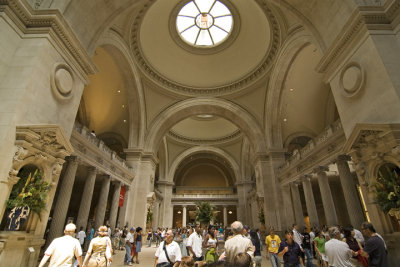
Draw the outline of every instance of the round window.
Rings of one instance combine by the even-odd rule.
[[[198,47],[212,47],[221,43],[227,39],[233,28],[233,20],[231,12],[224,4],[217,0],[193,0],[184,5],[177,15],[176,24],[178,33],[183,40],[191,45]]]

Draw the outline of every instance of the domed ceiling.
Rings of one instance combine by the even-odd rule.
[[[260,68],[266,69],[266,61],[271,61],[271,54],[272,30],[270,22],[265,13],[255,1],[244,1],[240,0],[222,1],[231,11],[233,15],[233,33],[236,29],[237,34],[232,33],[222,44],[224,48],[219,51],[212,48],[199,48],[185,49],[179,43],[180,38],[176,29],[176,16],[183,5],[189,1],[170,0],[166,1],[155,1],[151,6],[144,10],[145,14],[143,18],[138,17],[133,27],[131,47],[143,71],[159,82],[169,83],[172,88],[182,86],[207,91],[219,87],[238,83],[255,73],[260,74]],[[240,14],[236,11],[240,9]]]

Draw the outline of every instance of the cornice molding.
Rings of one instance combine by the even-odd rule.
[[[0,0],[0,13],[5,13],[24,34],[48,34],[55,38],[58,46],[63,49],[65,53],[71,56],[83,70],[80,74],[84,77],[87,75],[94,74],[98,71],[90,56],[75,35],[73,31],[61,13],[57,10],[35,10],[24,0],[20,1],[16,0]]]
[[[242,137],[242,134],[240,130],[235,131],[232,133],[228,135],[222,137],[211,139],[203,139],[191,138],[181,135],[171,130],[170,130],[167,135],[171,138],[177,141],[184,142],[182,143],[197,144],[195,145],[204,144],[215,144],[224,143],[233,140],[237,138]]]
[[[346,52],[355,47],[355,43],[359,42],[366,33],[373,30],[393,30],[399,22],[400,5],[399,1],[392,0],[382,7],[378,6],[370,7],[362,7],[355,9],[345,25],[349,25],[344,27],[322,58],[316,68],[317,71],[322,73],[327,72],[339,64],[339,58],[343,57]]]
[[[139,67],[148,78],[172,92],[185,95],[192,96],[205,95],[210,96],[223,95],[239,91],[263,76],[272,66],[275,61],[281,41],[281,32],[278,21],[273,11],[268,7],[267,3],[260,0],[256,1],[265,14],[271,26],[271,40],[268,51],[262,61],[257,67],[241,78],[227,85],[209,88],[210,87],[205,88],[186,86],[175,82],[166,78],[153,68],[147,61],[143,55],[140,43],[140,29],[144,16],[155,0],[148,0],[143,6],[134,20],[131,31],[130,43],[133,56]]]

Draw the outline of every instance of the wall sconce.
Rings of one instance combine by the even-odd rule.
[[[228,211],[229,215],[230,214],[234,213],[232,211]]]
[[[179,214],[181,214],[181,211],[176,212]]]

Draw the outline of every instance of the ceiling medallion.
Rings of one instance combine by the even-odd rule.
[[[268,51],[259,65],[249,73],[237,80],[227,85],[206,88],[186,86],[168,79],[156,71],[147,61],[144,57],[140,44],[140,26],[147,11],[156,0],[148,0],[143,6],[134,20],[131,30],[130,43],[132,52],[136,62],[142,71],[152,80],[169,90],[173,92],[189,96],[208,95],[223,95],[238,91],[244,88],[250,83],[255,81],[271,68],[277,53],[280,43],[281,36],[278,21],[271,9],[265,4],[256,1],[265,14],[271,26],[271,40]],[[235,31],[238,31],[238,19],[236,19],[234,8],[230,8],[236,26],[232,28],[232,32],[228,35],[227,40],[223,40],[220,44],[206,49],[200,49],[191,45],[184,41],[179,37],[173,39],[182,41],[177,43],[184,43],[184,49],[192,48],[191,52],[203,54],[199,51],[205,51],[209,50],[213,53],[225,48],[224,45],[230,45],[229,40],[234,39]],[[176,10],[175,16],[171,16],[170,26],[171,34],[178,35],[176,20],[177,15],[181,9]],[[226,0],[218,0],[227,6],[231,7],[231,4]],[[188,1],[183,1],[181,7],[190,2]],[[210,18],[207,15],[207,22]],[[201,24],[201,16],[195,18],[200,18]],[[210,52],[206,52],[208,55]]]

